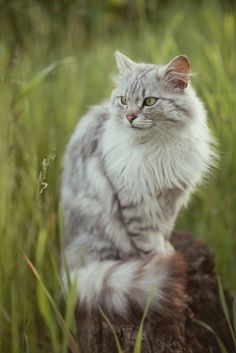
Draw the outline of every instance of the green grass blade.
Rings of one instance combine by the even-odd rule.
[[[77,282],[78,281],[74,280],[71,285],[69,289],[69,292],[66,303],[66,311],[64,328],[63,337],[63,341],[62,348],[63,346],[62,352],[65,353],[68,351],[68,341],[70,336],[70,332],[75,326],[75,317],[74,312],[77,300],[78,295],[77,292]]]
[[[219,346],[221,351],[221,353],[229,353],[226,348],[223,342],[222,341],[212,328],[208,325],[200,320],[194,320],[194,322],[202,326],[203,327],[208,331],[214,335]]]
[[[24,256],[25,258],[27,263],[31,269],[34,274],[36,278],[40,283],[42,286],[47,297],[49,301],[55,309],[57,311],[58,311],[57,306],[56,308],[55,303],[53,299],[47,289],[43,282],[39,273],[33,264],[25,254]]]
[[[134,352],[132,353],[141,353],[142,351],[142,335],[144,323],[146,317],[152,301],[154,292],[154,287],[153,285],[150,291],[149,290],[147,301],[145,305],[144,312],[141,321],[138,331],[135,343]]]
[[[17,297],[16,290],[14,284],[12,284],[11,289],[11,323],[12,343],[12,353],[18,353],[20,348],[20,340],[18,328],[18,316]]]
[[[25,259],[27,263],[31,269],[34,274],[36,278],[39,282],[48,300],[51,304],[54,311],[56,315],[57,320],[62,332],[63,334],[64,332],[64,328],[66,325],[65,321],[57,307],[56,304],[53,299],[42,280],[40,275],[39,273],[33,264],[25,254],[24,255]],[[72,353],[80,353],[80,351],[77,343],[73,335],[69,334],[68,342],[69,346],[70,349]]]
[[[24,333],[24,337],[26,349],[25,353],[29,353],[30,352],[29,343],[28,337],[25,331]]]
[[[220,279],[218,279],[218,284],[220,299],[222,307],[225,317],[227,321],[231,336],[235,346],[236,348],[236,337],[231,323],[228,309],[225,298],[224,292]]]
[[[63,264],[66,278],[66,281],[68,288],[71,286],[70,272],[68,266],[65,255],[64,250],[64,236],[65,238],[64,222],[63,211],[61,203],[59,203],[58,211],[59,227],[60,243],[60,247],[63,260]],[[66,294],[64,290],[63,289],[63,294]]]
[[[11,318],[8,312],[3,306],[0,302],[0,312],[2,319],[3,317],[5,321],[10,324],[11,322]]]
[[[121,347],[119,340],[115,331],[110,321],[101,308],[99,310],[101,314],[105,320],[108,324],[112,331],[116,344],[118,353],[124,353]]]
[[[55,352],[59,352],[60,346],[59,338],[58,333],[58,326],[54,316],[52,313],[51,307],[49,304],[48,298],[45,292],[42,282],[38,282],[37,288],[38,300],[39,307],[41,314],[43,317],[48,329],[52,342]]]
[[[26,83],[19,93],[16,98],[16,102],[20,101],[22,99],[26,96],[32,91],[39,85],[40,85],[47,76],[57,68],[62,65],[64,65],[70,63],[74,61],[74,57],[66,57],[51,64],[46,67],[36,74],[30,81]]]
[[[48,328],[49,332],[54,348],[56,352],[60,349],[60,346],[58,334],[58,323],[55,319],[55,315],[53,314],[51,304],[49,300],[42,280],[40,274],[39,276],[40,280],[37,281],[37,292],[39,308],[42,316]],[[36,251],[36,261],[37,267],[41,269],[43,263],[46,243],[47,237],[47,233],[45,229],[40,229],[37,242]]]
[[[52,265],[53,271],[55,275],[56,280],[60,288],[61,292],[63,296],[64,299],[65,296],[65,289],[63,285],[62,279],[60,275],[60,273],[58,273],[58,268],[56,264],[54,259],[51,256],[50,259]]]
[[[233,317],[234,331],[235,337],[236,335],[236,295],[233,300]]]
[[[58,210],[58,218],[59,232],[60,248],[60,249],[63,254],[64,250],[65,233],[64,217],[62,205],[63,204],[59,203]]]
[[[46,243],[47,237],[47,233],[45,229],[40,229],[37,242],[36,253],[36,263],[38,267],[42,267],[41,266],[43,262],[44,255]]]

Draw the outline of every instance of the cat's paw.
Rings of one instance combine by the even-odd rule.
[[[152,244],[154,251],[161,254],[165,254],[169,255],[174,253],[175,251],[174,247],[172,245],[169,241],[169,240],[164,237],[161,233],[156,233],[158,234],[152,234],[151,237],[152,240]]]
[[[174,247],[171,244],[168,239],[167,239],[160,233],[151,232],[149,233],[144,234],[146,235],[141,234],[137,236],[133,239],[133,242],[135,246],[135,248],[144,253],[149,253],[153,252],[161,254],[169,255],[174,253],[175,251]]]

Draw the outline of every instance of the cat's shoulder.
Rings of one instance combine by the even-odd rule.
[[[72,140],[79,136],[81,136],[85,134],[93,132],[102,126],[107,119],[108,119],[110,106],[109,107],[109,102],[110,101],[106,100],[98,104],[93,106],[88,110],[86,114],[81,117],[78,122],[74,131],[74,133],[72,136]]]
[[[104,123],[108,120],[109,112],[109,101],[103,101],[103,102],[90,108],[86,114],[80,118],[68,143],[65,154],[64,163],[71,163],[72,160],[74,160],[73,156],[76,156],[76,160],[79,155],[85,159],[95,153],[98,147],[98,143],[103,133],[103,129]]]

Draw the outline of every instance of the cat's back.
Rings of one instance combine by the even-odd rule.
[[[105,101],[100,104],[92,107],[85,115],[81,117],[72,135],[66,150],[66,155],[71,152],[71,148],[76,145],[76,149],[78,154],[78,148],[81,152],[81,150],[87,154],[91,153],[91,149],[93,150],[95,146],[94,145],[97,141],[102,130],[104,124],[108,117],[109,111],[109,105],[108,101]]]
[[[101,136],[103,132],[103,127],[105,122],[108,118],[109,112],[109,102],[105,101],[98,105],[94,106],[80,119],[75,129],[67,146],[64,158],[63,169],[66,170],[70,165],[72,166],[76,164],[80,160],[84,161],[91,156],[97,152],[98,147]]]
[[[93,158],[97,158],[102,138],[104,125],[108,118],[109,114],[109,103],[105,100],[104,102],[91,108],[79,121],[75,129],[67,146],[64,157],[61,184],[61,195],[63,203],[67,198],[71,199],[72,196],[77,193],[78,184],[83,180],[85,176],[84,174],[90,162]]]

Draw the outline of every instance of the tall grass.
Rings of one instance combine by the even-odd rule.
[[[72,306],[74,299],[73,290],[68,299],[63,292],[60,281],[59,253],[62,249],[58,214],[58,194],[62,156],[65,146],[78,118],[88,107],[110,94],[112,82],[109,76],[115,69],[113,52],[118,48],[137,61],[165,62],[181,52],[190,57],[194,73],[193,83],[205,103],[209,117],[209,123],[220,143],[221,159],[219,169],[214,172],[204,187],[194,196],[188,209],[182,212],[177,227],[187,230],[206,241],[215,251],[217,266],[224,283],[232,289],[236,289],[235,272],[236,264],[236,219],[235,215],[236,193],[236,102],[235,98],[236,82],[236,67],[235,63],[236,49],[236,15],[232,12],[225,12],[215,3],[197,5],[187,2],[179,6],[172,4],[163,11],[157,23],[149,24],[142,11],[142,4],[140,0],[140,25],[135,33],[131,23],[126,23],[122,30],[111,35],[105,28],[93,30],[88,38],[79,24],[72,22],[66,27],[57,26],[55,42],[49,34],[51,24],[48,18],[32,10],[33,22],[37,30],[21,33],[25,45],[13,52],[6,33],[0,43],[0,188],[1,192],[0,203],[0,353],[41,352],[65,352],[69,344],[76,351],[72,334],[75,330]]]
[[[224,292],[224,290],[220,281],[218,281],[219,296],[220,298],[221,304],[225,319],[226,319],[227,325],[231,338],[234,351],[235,353],[236,347],[236,295],[234,298],[232,304],[232,308],[233,309],[229,310],[226,300]],[[221,353],[230,353],[225,346],[224,342],[221,339],[212,328],[204,322],[197,320],[195,320],[195,322],[203,327],[214,336],[218,344]]]

